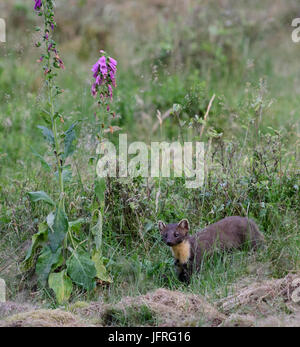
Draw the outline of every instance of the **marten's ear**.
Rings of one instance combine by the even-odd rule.
[[[185,219],[181,220],[178,224],[178,227],[187,231],[189,231],[189,223],[187,219]]]
[[[158,223],[158,227],[161,233],[163,232],[166,227],[166,224],[162,221],[159,220]]]

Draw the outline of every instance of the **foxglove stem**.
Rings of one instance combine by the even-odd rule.
[[[59,201],[60,203],[61,201],[63,210],[65,210],[64,205],[64,191],[63,172],[63,168],[61,160],[59,153],[60,153],[60,145],[58,139],[57,123],[56,122],[54,106],[53,91],[53,86],[51,81],[49,81],[49,102],[51,106],[51,114],[52,130],[54,138],[55,154],[57,165],[60,193],[59,197]]]
[[[51,50],[49,50],[49,33],[47,25],[47,15],[46,11],[48,10],[45,0],[41,1],[41,6],[43,13],[45,21],[44,22],[44,30],[47,34],[44,41],[46,55],[50,55],[48,57],[47,67],[45,71],[47,87],[48,87],[48,98],[50,109],[50,115],[54,140],[54,152],[56,159],[57,170],[58,174],[59,188],[59,204],[65,212],[64,199],[64,193],[63,170],[63,163],[61,157],[60,145],[59,138],[59,134],[57,128],[57,122],[55,109],[55,105],[53,91],[55,88],[54,81],[53,83],[54,75],[49,78],[48,74],[51,70],[51,61],[50,57],[51,53]],[[57,56],[57,50],[54,48],[54,52]]]

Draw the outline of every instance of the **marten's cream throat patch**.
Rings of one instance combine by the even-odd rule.
[[[190,255],[190,243],[186,240],[184,240],[184,241],[177,245],[171,247],[172,252],[174,257],[178,260],[180,264],[184,264],[188,262]]]

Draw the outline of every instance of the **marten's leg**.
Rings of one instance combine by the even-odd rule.
[[[190,275],[188,269],[187,264],[181,264],[180,266],[179,279],[179,280],[188,284],[190,281]]]

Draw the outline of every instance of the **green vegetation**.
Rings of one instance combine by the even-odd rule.
[[[107,303],[117,303],[122,297],[142,294],[160,287],[203,295],[212,303],[232,292],[232,284],[248,276],[262,274],[266,278],[280,278],[300,270],[300,197],[299,146],[300,122],[299,73],[297,56],[300,46],[291,40],[291,22],[299,12],[297,1],[244,1],[213,5],[208,1],[176,1],[171,9],[161,2],[147,0],[123,4],[116,1],[96,5],[96,9],[87,1],[81,1],[69,11],[67,5],[56,7],[57,40],[66,69],[57,76],[57,83],[65,92],[56,100],[56,108],[64,122],[59,125],[65,133],[75,121],[81,123],[76,129],[76,150],[66,161],[72,172],[64,179],[65,209],[69,221],[80,221],[72,225],[72,236],[92,256],[94,249],[93,229],[98,221],[97,191],[94,186],[96,151],[102,120],[90,91],[92,75],[91,68],[102,48],[118,60],[117,86],[111,108],[117,113],[111,121],[114,133],[104,128],[107,139],[117,144],[119,133],[127,133],[129,142],[144,141],[150,145],[151,141],[204,140],[206,147],[206,173],[204,187],[186,190],[183,178],[112,178],[107,180],[103,218],[102,261],[113,283],[102,281],[91,292],[75,285],[69,302],[96,300],[100,299]],[[49,166],[56,167],[38,127],[47,125],[45,88],[39,65],[39,49],[32,46],[36,39],[34,29],[39,19],[33,14],[32,1],[6,1],[8,42],[0,45],[0,273],[7,282],[9,300],[18,300],[21,296],[50,308],[58,307],[52,286],[35,278],[33,270],[42,248],[36,247],[32,253],[30,271],[24,272],[22,265],[33,236],[38,231],[43,242],[43,222],[53,209],[49,204],[31,202],[28,192],[46,191],[55,202],[60,200],[57,177],[51,174]],[[253,255],[244,250],[217,256],[204,263],[200,273],[193,276],[191,285],[185,286],[177,280],[170,251],[162,242],[156,224],[159,219],[168,222],[188,218],[193,232],[228,215],[249,216],[255,220],[266,239],[266,247]],[[150,309],[141,306],[139,311],[130,312],[128,317],[117,311],[110,313],[107,324],[130,325],[156,324]],[[215,97],[205,121],[204,116],[214,93]],[[62,280],[56,274],[51,283]]]

